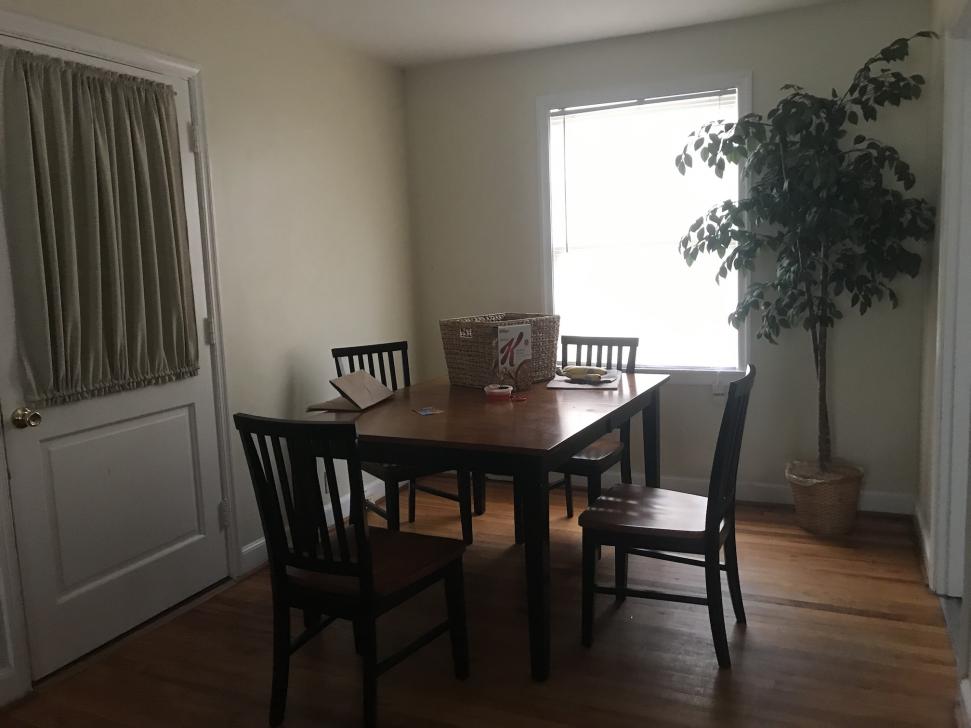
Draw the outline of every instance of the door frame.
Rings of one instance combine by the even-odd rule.
[[[967,134],[971,117],[971,13],[966,9],[943,34],[943,165],[939,225],[936,351],[931,429],[930,484],[930,512],[922,514],[919,503],[917,510],[929,587],[937,594],[960,597],[965,590],[965,549],[968,538],[966,516],[969,500],[971,441],[971,340],[959,334],[971,325],[971,257],[961,240],[971,236],[971,210],[961,199],[971,187],[971,141]]]
[[[934,561],[947,563],[951,572],[956,566],[951,553],[960,552],[964,558],[961,610],[955,652],[959,682],[956,715],[958,725],[971,728],[971,570],[971,559],[968,555],[971,539],[971,412],[971,343],[957,335],[971,324],[971,256],[967,240],[971,235],[971,210],[960,201],[971,187],[971,28],[971,2],[962,0],[945,31],[945,124],[943,142],[944,177],[941,252],[947,251],[954,270],[949,275],[942,258],[939,304],[948,306],[938,317],[938,387],[935,392],[935,414],[952,412],[951,421],[941,428],[942,441],[933,455],[948,459],[934,462],[945,468],[952,463],[961,468],[962,480],[952,478],[954,470],[942,469],[932,483],[936,500],[933,507],[931,528],[941,529],[954,518],[962,518],[965,524],[961,533],[934,534],[934,548],[944,547],[946,551],[930,554]],[[954,501],[955,494],[963,494],[964,508]],[[942,369],[950,378],[941,386]],[[948,515],[947,508],[961,512]],[[928,567],[932,578],[937,569]]]
[[[206,132],[201,68],[192,63],[153,51],[27,16],[0,10],[0,42],[7,38],[29,41],[55,49],[67,51],[186,81],[190,92],[191,131],[196,157],[196,181],[198,190],[208,330],[203,333],[204,344],[210,345],[215,406],[221,497],[224,507],[225,536],[230,577],[236,577],[242,572],[230,454],[230,430],[226,375],[225,351],[223,344],[215,218],[213,209],[210,164]],[[9,478],[4,447],[0,447],[0,578],[0,613],[7,618],[0,625],[0,650],[6,642],[7,656],[0,654],[0,706],[31,690],[31,676],[26,636],[26,617],[21,590]],[[4,414],[0,402],[0,417]]]

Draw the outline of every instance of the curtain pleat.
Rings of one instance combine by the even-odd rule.
[[[198,374],[198,347],[174,89],[166,85],[0,46],[0,197],[10,253],[19,344],[28,400],[33,405],[53,405],[175,380]]]

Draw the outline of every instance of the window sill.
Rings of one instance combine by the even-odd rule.
[[[744,374],[744,369],[731,368],[727,369],[677,368],[638,367],[634,370],[638,373],[665,374],[670,375],[670,382],[674,384],[705,386],[715,387],[719,385],[726,385]]]

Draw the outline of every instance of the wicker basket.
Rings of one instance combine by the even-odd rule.
[[[814,534],[828,537],[845,535],[851,531],[855,522],[863,476],[862,469],[846,463],[832,463],[829,471],[821,473],[815,461],[793,461],[786,466],[786,477],[790,484],[794,502],[797,522],[801,527]]]
[[[559,315],[516,313],[497,313],[492,314],[440,320],[440,329],[450,382],[454,385],[474,387],[481,387],[498,382],[498,330],[500,325],[531,324],[532,328],[532,382],[550,380],[555,374],[559,325]]]

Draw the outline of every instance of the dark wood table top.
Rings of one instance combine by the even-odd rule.
[[[539,454],[548,453],[566,445],[571,439],[602,421],[618,426],[625,410],[639,408],[645,398],[667,379],[667,374],[621,374],[620,387],[614,390],[578,390],[548,389],[543,381],[535,384],[526,392],[527,400],[522,402],[490,402],[481,389],[451,386],[445,377],[399,389],[392,398],[362,413],[312,413],[307,417],[317,420],[356,421],[359,438],[364,442],[404,444],[523,454]],[[440,414],[422,416],[413,411],[423,407],[434,407],[444,411]]]

